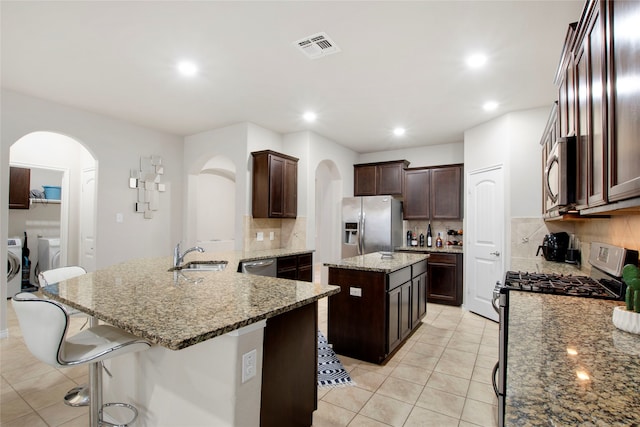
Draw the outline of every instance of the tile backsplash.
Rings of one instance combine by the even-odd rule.
[[[274,219],[254,218],[250,216],[245,216],[244,221],[244,243],[243,248],[247,251],[256,251],[285,248],[292,249],[304,249],[306,244],[306,218],[300,217],[293,219]],[[257,240],[258,233],[262,233],[262,241]],[[271,240],[271,233],[273,233],[273,240]]]
[[[571,221],[552,221],[546,222],[541,218],[511,218],[511,265],[520,265],[532,260],[539,259],[536,255],[537,248],[541,244],[545,234],[563,231],[576,236],[580,241],[581,258],[583,262],[580,268],[584,274],[589,274],[590,266],[587,261],[589,256],[590,243],[594,241],[606,243],[631,249],[640,250],[640,215],[619,215],[608,218],[596,218]]]

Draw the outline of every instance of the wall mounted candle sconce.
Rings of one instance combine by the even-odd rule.
[[[159,210],[159,193],[165,191],[165,185],[160,182],[162,176],[164,172],[164,168],[161,156],[152,156],[148,157],[141,157],[139,170],[132,169],[130,172],[129,187],[137,190],[137,201],[135,204],[135,212],[143,213],[145,219],[149,219],[153,218],[153,212]]]

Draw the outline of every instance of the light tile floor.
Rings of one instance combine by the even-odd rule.
[[[442,427],[497,426],[497,401],[491,383],[491,371],[498,358],[498,324],[460,308],[428,303],[427,314],[422,324],[385,365],[381,366],[338,355],[343,364],[357,385],[333,389],[321,388],[318,394],[318,409],[314,414],[314,427],[336,427],[387,426],[402,427],[433,426]],[[319,305],[319,321],[321,331],[327,336],[327,306],[325,298]]]
[[[403,426],[461,426],[496,426],[497,403],[491,384],[491,370],[498,357],[498,324],[456,307],[429,304],[424,322],[409,339],[385,365],[380,366],[342,356],[338,356],[357,384],[352,387],[319,390],[318,410],[314,414],[314,427]],[[84,408],[72,408],[64,405],[61,398],[71,388],[87,381],[87,367],[56,369],[38,361],[25,346],[14,311],[9,300],[7,306],[9,337],[0,341],[0,427],[36,427],[45,426],[84,427],[88,425],[88,410]],[[319,305],[320,329],[327,335],[327,302],[324,298]],[[84,322],[82,318],[72,318],[71,334],[76,333]]]

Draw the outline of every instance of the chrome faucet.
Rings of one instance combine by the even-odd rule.
[[[184,261],[184,257],[189,253],[195,251],[202,253],[206,251],[201,247],[197,246],[187,249],[184,253],[180,253],[180,243],[178,243],[175,247],[174,249],[173,264],[174,267],[180,267],[183,261]]]

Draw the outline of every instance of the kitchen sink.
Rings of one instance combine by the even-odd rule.
[[[223,270],[227,267],[228,261],[224,260],[222,261],[216,260],[211,261],[192,261],[178,267],[173,267],[168,270],[169,271],[219,271]]]

